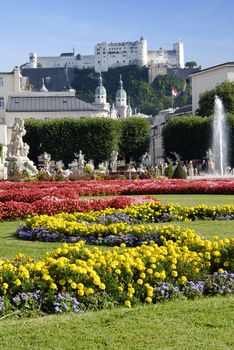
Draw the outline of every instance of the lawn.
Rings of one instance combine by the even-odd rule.
[[[34,319],[23,319],[19,321],[4,319],[0,324],[1,349],[12,350],[16,348],[20,350],[44,350],[67,350],[107,349],[132,350],[152,349],[174,350],[178,349],[201,350],[213,349],[218,350],[224,349],[229,350],[233,349],[234,345],[233,337],[234,315],[232,306],[234,302],[234,297],[214,297],[190,301],[178,300],[160,304],[147,306],[138,306],[132,309],[121,308],[84,313],[84,314],[55,315]]]
[[[214,297],[192,300],[194,301],[177,300],[155,305],[143,306],[138,306],[132,309],[121,308],[76,314],[70,314],[54,315],[36,318],[17,320],[4,316],[0,323],[0,349],[8,350],[13,349],[50,349],[70,349],[124,349],[128,350],[155,349],[169,350],[176,349],[202,350],[209,349],[234,349],[234,343],[232,333],[234,322],[233,310],[234,296],[228,297]],[[41,258],[46,251],[52,250],[60,245],[59,243],[52,243],[21,241],[17,239],[14,234],[17,228],[23,221],[0,222],[0,259],[11,258],[19,252],[30,255],[37,259]],[[194,228],[196,232],[209,239],[218,234],[219,238],[233,237],[233,221],[196,221],[192,222],[173,223],[180,226]],[[157,197],[167,202],[175,202],[182,205],[190,206],[203,203],[208,205],[227,204],[234,204],[234,196],[222,195],[161,195]]]

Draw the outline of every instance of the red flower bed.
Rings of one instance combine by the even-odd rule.
[[[168,194],[193,194],[200,193],[215,194],[234,194],[234,180],[230,179],[184,180],[175,179],[171,180],[163,179],[159,180],[137,180],[85,181],[49,182],[22,182],[18,183],[6,182],[0,182],[0,220],[5,219],[22,218],[28,215],[47,213],[51,215],[62,211],[71,212],[77,211],[98,210],[108,207],[120,208],[130,204],[133,199],[126,197],[108,199],[78,200],[79,196],[112,195],[127,195]]]
[[[0,201],[2,202],[11,200],[28,202],[30,203],[48,196],[53,196],[57,198],[64,199],[62,198],[76,199],[80,196],[111,195],[130,195],[139,194],[144,195],[148,194],[181,193],[213,193],[234,194],[234,179],[210,179],[192,180],[168,179],[151,180],[109,180],[100,181],[96,180],[90,181],[78,181],[56,182],[23,182],[19,183],[5,182],[0,183]]]
[[[79,200],[66,200],[62,199],[60,200],[44,199],[33,202],[35,203],[30,203],[11,201],[0,203],[0,220],[9,219],[24,218],[30,215],[41,214],[45,214],[52,215],[61,212],[70,212],[70,213],[78,211],[84,212],[92,210],[102,210],[108,207],[117,208],[123,208],[130,205],[131,203],[138,202],[139,198],[127,197],[120,197],[105,199]],[[145,197],[140,199],[141,200],[150,200]]]

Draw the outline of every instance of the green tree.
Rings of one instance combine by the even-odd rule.
[[[185,67],[190,68],[198,67],[197,66],[197,62],[195,61],[189,61],[185,63]]]
[[[140,158],[143,154],[149,150],[150,136],[150,125],[148,120],[142,118],[136,117],[125,119],[120,121],[121,125],[121,129],[120,142],[119,146],[120,154],[125,160],[128,164],[131,158],[134,161],[139,162]]]
[[[214,107],[214,103],[215,95],[219,96],[222,99],[224,106],[226,112],[234,113],[234,82],[224,81],[226,82],[224,82],[220,84],[215,88],[202,94],[199,100],[199,107],[197,111],[197,114],[203,116],[208,116],[213,114]]]

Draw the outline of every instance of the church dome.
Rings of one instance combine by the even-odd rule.
[[[123,88],[123,84],[121,76],[120,77],[119,88],[116,93],[116,98],[125,98],[126,100],[127,96],[126,92]]]
[[[99,84],[97,88],[95,90],[95,94],[98,95],[106,95],[106,90],[104,86],[103,87],[102,77],[100,73],[99,80]]]

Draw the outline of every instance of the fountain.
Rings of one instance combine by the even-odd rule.
[[[218,174],[223,177],[225,174],[228,163],[228,157],[227,153],[228,145],[228,138],[227,123],[224,111],[222,100],[217,96],[215,96],[214,107],[214,114],[212,138],[212,151],[214,155],[215,168]]]

